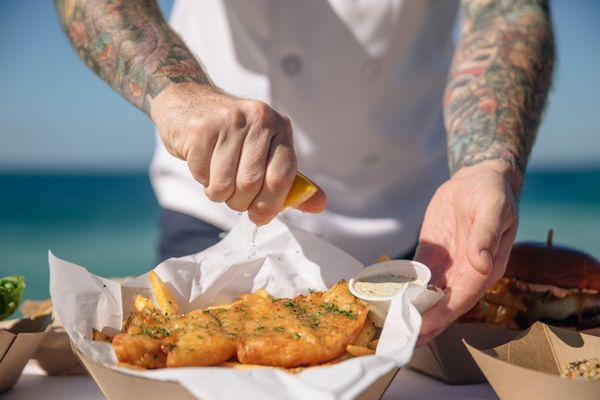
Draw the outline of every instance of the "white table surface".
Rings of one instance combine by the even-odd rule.
[[[53,377],[46,376],[40,368],[34,362],[30,362],[26,367],[17,384],[11,389],[0,396],[2,400],[47,399],[55,399],[100,400],[104,398],[92,379],[87,376],[75,376]],[[466,400],[475,399],[496,399],[497,397],[489,385],[485,384],[454,386],[445,384],[407,369],[402,369],[384,395],[383,400],[408,399],[462,399]]]

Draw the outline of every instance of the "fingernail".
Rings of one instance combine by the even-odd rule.
[[[490,253],[486,250],[482,250],[480,253],[480,257],[486,264],[486,270],[489,272],[487,273],[491,272],[491,271],[493,267],[493,260]]]

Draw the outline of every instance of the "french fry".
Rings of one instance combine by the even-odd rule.
[[[260,288],[254,293],[259,296],[268,299],[272,297],[266,292],[266,290],[264,288]]]
[[[376,329],[369,313],[364,325],[360,331],[358,335],[352,344],[355,345],[364,347],[368,346],[371,341],[374,337],[376,333]]]
[[[374,350],[376,350],[376,349],[378,345],[379,339],[374,339],[376,340],[372,340],[369,344],[368,347]]]
[[[380,256],[374,261],[377,263],[386,261],[390,261],[391,259],[392,258],[387,255],[384,254]]]
[[[346,347],[346,351],[350,354],[355,357],[373,354],[375,353],[375,351],[365,346],[347,345]]]
[[[92,330],[92,339],[93,341],[111,343],[112,341],[112,337],[94,328]]]
[[[174,315],[179,314],[179,308],[168,288],[166,285],[154,271],[150,271],[148,278],[151,285],[152,290],[157,302],[160,310],[164,315]]]
[[[151,300],[141,295],[136,295],[134,302],[135,309],[139,312],[145,311],[151,313],[155,311],[154,305],[153,304]]]

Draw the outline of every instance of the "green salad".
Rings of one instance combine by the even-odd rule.
[[[23,276],[11,275],[1,278],[0,279],[0,321],[6,319],[16,311],[20,302],[23,290],[25,286],[25,280]]]

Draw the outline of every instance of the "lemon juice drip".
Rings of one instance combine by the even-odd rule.
[[[254,225],[251,237],[250,246],[250,257],[251,257],[256,255],[256,237],[258,229],[258,226]]]

